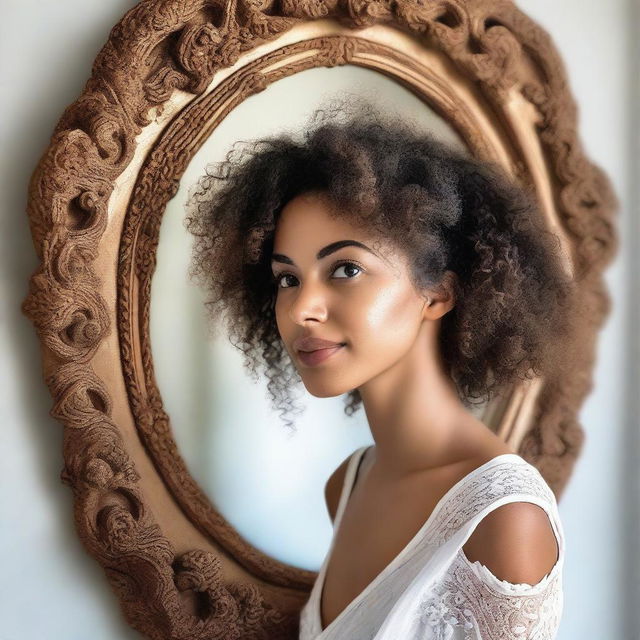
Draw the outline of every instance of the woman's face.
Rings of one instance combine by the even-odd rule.
[[[389,246],[374,245],[372,238],[345,220],[330,217],[328,203],[321,194],[308,192],[293,199],[283,208],[275,233],[271,266],[276,279],[277,294],[275,308],[277,325],[281,337],[308,391],[316,397],[333,397],[357,388],[402,360],[412,348],[422,323],[425,298],[420,296],[409,279],[405,259]],[[298,351],[296,341],[305,337],[315,337],[344,345],[304,355]],[[358,242],[365,246],[350,246],[347,241]],[[311,349],[315,345],[305,345],[304,349]]]

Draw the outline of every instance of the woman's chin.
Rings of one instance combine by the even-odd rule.
[[[336,397],[348,392],[348,389],[347,389],[333,385],[307,384],[305,382],[305,386],[310,395],[319,398],[323,398]]]
[[[314,377],[307,374],[302,374],[302,379],[305,387],[309,394],[318,398],[323,398],[336,397],[347,393],[353,389],[352,385],[342,383],[334,378],[332,379],[328,376],[324,379],[320,379],[321,376],[317,376],[316,379],[311,379]]]

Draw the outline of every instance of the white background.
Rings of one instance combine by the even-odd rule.
[[[58,481],[62,463],[62,426],[49,416],[52,401],[41,375],[39,346],[33,326],[19,313],[29,277],[37,265],[25,212],[28,180],[64,108],[78,97],[90,75],[91,65],[113,26],[135,2],[116,2],[2,0],[0,31],[1,96],[0,143],[1,300],[0,439],[0,543],[4,573],[0,582],[0,640],[92,640],[141,637],[125,623],[101,567],[84,551],[72,524],[72,492]],[[617,220],[621,241],[620,253],[605,274],[614,309],[600,335],[594,387],[579,417],[587,435],[583,451],[559,506],[568,542],[565,569],[565,606],[558,640],[609,639],[638,640],[640,633],[637,543],[639,513],[638,370],[638,285],[629,277],[638,267],[638,129],[630,117],[638,114],[637,60],[638,10],[630,1],[527,0],[516,3],[550,33],[564,59],[579,108],[579,130],[587,154],[609,174],[622,204]]]

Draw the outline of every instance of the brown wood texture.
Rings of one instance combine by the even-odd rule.
[[[150,288],[163,212],[191,158],[229,112],[248,97],[280,79],[310,68],[352,64],[382,72],[415,93],[449,122],[476,156],[496,161],[535,188],[548,225],[563,239],[568,269],[576,278],[589,311],[578,331],[576,358],[553,378],[518,386],[502,404],[488,407],[485,422],[539,469],[559,499],[570,476],[585,436],[576,416],[592,385],[596,337],[611,307],[602,274],[618,246],[614,218],[618,203],[606,175],[586,157],[577,135],[577,114],[560,58],[547,33],[508,1],[425,0],[317,2],[310,0],[204,2],[185,0],[149,0],[136,5],[116,25],[94,63],[91,76],[81,96],[63,112],[29,185],[28,212],[34,244],[41,263],[31,278],[23,308],[41,339],[44,377],[54,401],[50,414],[64,425],[64,467],[60,478],[73,490],[76,528],[88,552],[101,563],[131,625],[152,639],[297,639],[299,610],[305,602],[317,574],[279,562],[247,543],[217,510],[190,475],[176,445],[154,376],[149,331]]]

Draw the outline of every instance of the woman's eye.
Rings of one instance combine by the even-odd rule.
[[[360,267],[357,265],[353,263],[347,262],[348,263],[343,263],[337,266],[333,272],[334,273],[338,271],[339,269],[344,268],[348,268],[355,267],[355,268],[358,272],[361,271]]]
[[[336,273],[340,269],[346,269],[345,273],[350,272],[354,267],[358,273],[363,270],[360,266],[355,263],[351,262],[343,262],[333,267],[331,273]],[[282,273],[273,277],[274,282],[278,288],[291,288],[288,286],[279,286],[282,279],[289,277],[296,279],[294,275],[289,273]],[[351,276],[347,275],[346,277],[340,277],[337,279],[352,279],[356,276]]]
[[[290,277],[294,277],[290,274],[285,273],[274,276],[274,281],[277,287],[280,288],[290,288],[288,287],[281,287],[279,286],[280,282],[283,278]]]

